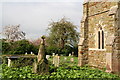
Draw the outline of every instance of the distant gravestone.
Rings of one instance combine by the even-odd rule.
[[[55,62],[55,56],[53,56],[53,65]]]
[[[53,65],[55,62],[55,53],[53,53],[52,57],[53,55]]]
[[[10,67],[11,63],[11,59],[9,57],[8,59],[8,67]]]
[[[59,57],[57,53],[56,56],[54,58],[54,65],[55,67],[59,67],[60,59],[60,55]]]
[[[69,53],[69,56],[71,56],[71,53]]]
[[[43,74],[41,75],[45,74],[48,74],[49,72],[48,60],[46,59],[45,50],[45,44],[44,37],[41,37],[42,39],[41,43],[38,54],[37,61],[36,59],[33,65],[33,72],[39,74]]]
[[[55,56],[55,53],[53,53],[52,56]]]
[[[74,52],[72,52],[72,56],[74,56]]]
[[[61,56],[63,56],[62,53]]]
[[[48,60],[50,56],[51,55],[46,55],[46,59]]]
[[[33,55],[33,52],[31,52],[31,55]]]
[[[70,58],[70,61],[73,62],[74,62],[74,58]]]
[[[67,59],[65,56],[64,58],[65,62]]]
[[[27,55],[27,52],[24,54]]]

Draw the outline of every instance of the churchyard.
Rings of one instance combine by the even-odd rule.
[[[3,30],[3,34],[7,36],[6,37],[5,39],[1,39],[0,42],[2,44],[2,48],[0,48],[0,53],[2,53],[2,55],[0,55],[0,78],[4,80],[11,78],[12,79],[39,79],[43,80],[45,79],[52,80],[56,79],[63,80],[75,79],[73,80],[80,79],[88,79],[93,80],[93,78],[97,80],[111,80],[115,79],[116,80],[120,80],[120,27],[120,19],[120,14],[119,16],[120,10],[120,2],[111,3],[105,2],[99,2],[101,3],[95,2],[89,3],[89,0],[83,4],[83,17],[81,23],[81,33],[78,33],[76,29],[77,27],[71,22],[66,20],[65,16],[61,20],[57,21],[59,22],[53,21],[49,24],[50,28],[47,29],[50,31],[49,36],[43,36],[39,39],[35,41],[30,41],[26,39],[25,38],[25,34],[24,32],[19,30],[20,26],[21,25],[11,26],[6,26]]]
[[[70,53],[66,51],[74,50],[74,49],[71,48],[67,46],[66,48],[65,44],[59,47],[59,49],[55,44],[55,47],[50,48],[53,45],[49,45],[49,47],[45,45],[45,36],[41,36],[41,41],[38,46],[40,46],[38,49],[33,46],[29,41],[23,40],[10,42],[8,41],[4,41],[3,50],[5,54],[1,55],[0,58],[0,78],[4,80],[11,78],[12,79],[18,79],[16,78],[25,79],[52,79],[50,80],[56,79],[60,79],[62,80],[67,79],[65,80],[74,79],[88,79],[88,78],[92,80],[94,78],[98,80],[101,79],[105,80],[105,79],[109,80],[110,79],[120,79],[120,77],[118,74],[108,73],[104,71],[106,71],[106,67],[100,69],[95,67],[92,67],[88,64],[81,66],[79,64],[79,59],[83,59],[74,54],[74,52],[72,51]],[[49,52],[50,52],[51,49],[54,51],[57,49],[58,52],[49,54],[45,54]],[[66,55],[60,54],[62,52],[63,53],[67,52]],[[11,48],[9,53],[9,51],[6,49],[8,49]],[[33,52],[30,50],[34,49]],[[37,54],[33,54],[36,52],[37,52]],[[75,51],[77,51],[76,48]],[[48,49],[45,48],[47,47]],[[23,53],[25,54],[20,54]],[[9,46],[10,44],[10,48]],[[7,50],[8,52],[6,52]],[[61,51],[60,50],[61,48]],[[36,51],[37,50],[39,51]],[[29,52],[26,52],[27,51]],[[7,54],[8,53],[10,54]]]
[[[119,76],[114,74],[104,72],[105,70],[106,69],[101,70],[94,68],[88,67],[88,65],[81,67],[77,66],[78,64],[78,57],[70,56],[63,56],[53,55],[49,55],[49,59],[47,56],[49,67],[49,73],[47,74],[38,74],[33,72],[33,65],[26,65],[28,66],[21,64],[24,63],[26,64],[31,62],[29,61],[31,60],[28,60],[29,62],[25,63],[25,61],[20,62],[19,63],[20,59],[18,61],[19,65],[17,66],[13,65],[9,66],[11,64],[6,64],[9,62],[7,61],[6,61],[7,63],[5,63],[0,65],[0,69],[2,69],[2,73],[0,73],[1,78],[4,79],[13,78],[11,79],[22,78],[29,79],[27,78],[42,79],[60,79],[62,80],[67,79],[65,80],[72,79],[81,79],[79,78],[86,79],[91,78],[91,79],[95,78],[97,79],[101,78],[109,80],[107,79],[117,79],[119,80]],[[30,56],[34,56],[35,58],[35,55],[28,55]],[[11,60],[11,62],[13,61],[15,60]],[[22,65],[24,66],[21,66]]]

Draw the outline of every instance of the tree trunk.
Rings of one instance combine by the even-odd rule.
[[[65,43],[64,39],[61,39],[61,47],[63,50]]]

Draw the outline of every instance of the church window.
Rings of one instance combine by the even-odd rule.
[[[105,31],[102,30],[98,31],[98,49],[104,49],[104,32]]]

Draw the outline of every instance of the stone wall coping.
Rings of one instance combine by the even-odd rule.
[[[94,48],[89,48],[89,50],[93,50],[102,51],[106,51],[106,49],[102,49]]]

